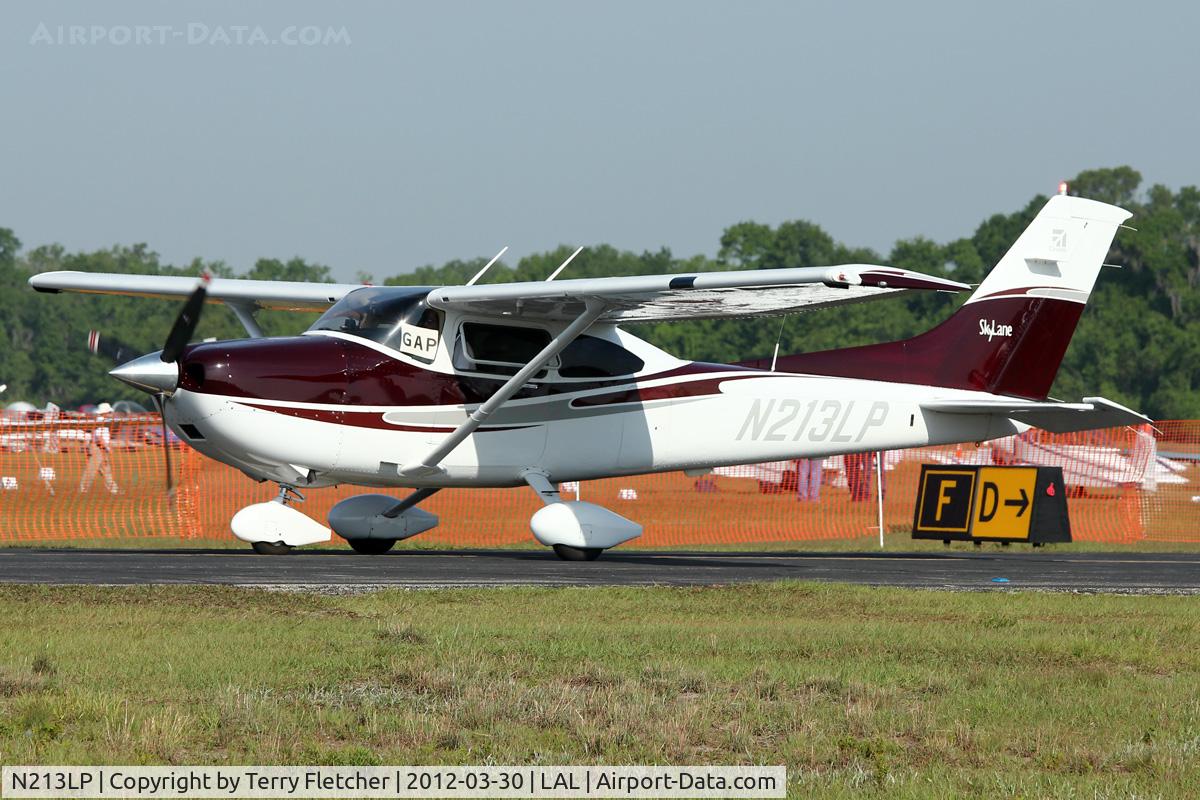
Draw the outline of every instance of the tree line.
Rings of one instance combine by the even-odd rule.
[[[1200,418],[1200,190],[1190,185],[1175,191],[1159,184],[1143,188],[1142,175],[1130,167],[1085,170],[1070,183],[1072,193],[1125,207],[1134,213],[1133,230],[1122,228],[1106,261],[1121,268],[1104,270],[1060,370],[1052,395],[1070,400],[1097,393],[1159,418]],[[0,228],[0,322],[5,347],[0,348],[0,382],[9,384],[4,400],[52,401],[64,407],[128,396],[131,391],[105,374],[111,365],[85,350],[88,329],[94,329],[143,353],[159,349],[179,307],[177,303],[135,298],[84,295],[52,296],[35,293],[25,284],[30,275],[50,269],[195,276],[206,270],[217,276],[281,280],[332,281],[330,268],[301,259],[261,259],[240,275],[225,263],[195,260],[185,265],[167,265],[143,244],[73,254],[54,244],[24,250],[12,230]],[[572,262],[564,277],[596,277],[738,269],[762,269],[860,263],[889,264],[977,284],[1048,199],[1039,194],[1018,210],[997,213],[982,221],[972,234],[943,244],[921,236],[897,241],[886,255],[836,241],[816,223],[797,219],[772,226],[746,220],[724,230],[716,257],[677,258],[667,249],[635,253],[607,245],[589,246]],[[778,338],[782,354],[900,339],[924,331],[947,317],[966,296],[904,294],[870,303],[818,310],[788,317],[640,324],[633,331],[682,358],[726,362],[770,356]],[[466,283],[488,260],[479,258],[429,265],[378,281],[386,284],[441,285]],[[486,274],[484,283],[543,279],[575,249],[564,244],[555,250],[526,256],[514,264],[499,262]],[[215,304],[206,310],[197,337],[236,338],[245,334],[228,309]],[[270,335],[300,332],[311,323],[313,315],[260,311],[261,324]],[[360,280],[376,282],[370,275],[359,273]]]

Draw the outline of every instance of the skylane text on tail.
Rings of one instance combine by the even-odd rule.
[[[440,489],[529,485],[546,504],[530,521],[534,536],[566,559],[586,559],[641,534],[640,526],[592,503],[562,500],[555,486],[563,481],[983,440],[1011,435],[1035,426],[1058,432],[1145,422],[1144,416],[1099,397],[1065,404],[1046,397],[1119,225],[1130,216],[1123,209],[1081,198],[1055,195],[962,307],[936,328],[907,340],[729,365],[682,361],[620,328],[624,322],[778,315],[881,298],[900,291],[962,291],[964,284],[895,267],[862,265],[435,287],[388,287],[217,279],[200,283],[181,277],[55,272],[36,275],[29,283],[40,290],[189,298],[163,349],[115,367],[112,375],[155,396],[170,428],[200,452],[281,487],[278,498],[243,509],[232,521],[234,532],[264,553],[329,539],[331,530],[301,514],[292,503],[299,490],[343,483],[416,490],[403,500],[384,494],[360,494],[334,507],[328,524],[360,552],[377,553],[438,523],[417,505]],[[248,330],[246,339],[187,345],[205,301],[227,303]],[[260,307],[325,312],[300,336],[264,338],[253,316]]]

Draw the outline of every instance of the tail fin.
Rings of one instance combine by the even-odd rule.
[[[858,378],[975,390],[1030,399],[1045,399],[1095,282],[1118,226],[1132,215],[1124,209],[1079,197],[1053,196],[965,304],[945,322],[925,333],[903,341],[780,357],[777,370]]]

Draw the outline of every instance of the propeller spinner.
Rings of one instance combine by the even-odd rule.
[[[206,274],[201,277],[199,285],[188,298],[172,326],[162,350],[139,357],[120,365],[109,372],[111,376],[129,385],[152,394],[170,396],[178,386],[179,370],[178,360],[194,333],[202,312],[210,277]]]

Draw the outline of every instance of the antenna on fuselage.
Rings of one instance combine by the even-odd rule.
[[[556,269],[545,279],[548,282],[553,281],[569,264],[584,248],[580,246]]]
[[[507,250],[509,246],[504,246],[477,274],[468,281],[465,285],[470,286],[476,283],[500,258]]]
[[[783,332],[788,318],[784,315],[780,328],[775,345],[771,363],[770,371],[774,372],[776,368],[776,364]]]

